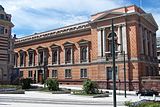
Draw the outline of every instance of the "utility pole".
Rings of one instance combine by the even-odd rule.
[[[112,70],[113,82],[113,102],[114,106],[112,107],[116,107],[116,78],[115,65],[115,40],[114,42],[115,36],[114,29],[113,18],[112,20],[112,52],[113,66]]]

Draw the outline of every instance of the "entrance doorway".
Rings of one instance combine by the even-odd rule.
[[[38,83],[42,83],[43,79],[43,70],[38,70]]]

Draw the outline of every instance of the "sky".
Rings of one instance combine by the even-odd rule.
[[[18,38],[19,37],[22,37],[41,32],[54,29],[65,26],[69,25],[90,20],[90,16],[93,14],[110,9],[126,6],[134,4],[138,6],[140,6],[147,12],[152,14],[156,21],[159,26],[160,24],[160,13],[159,15],[160,9],[160,4],[159,0],[141,0],[141,3],[140,0],[0,0],[0,4],[4,7],[6,12],[12,15],[12,21],[15,25],[12,31],[12,34],[16,34]],[[160,30],[157,31],[157,36],[160,36]]]

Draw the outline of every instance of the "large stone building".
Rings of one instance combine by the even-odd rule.
[[[0,4],[0,83],[9,83],[10,81],[10,79],[13,67],[13,62],[12,58],[13,54],[13,42],[14,42],[12,38],[11,31],[12,27],[14,26],[11,21],[11,15],[6,13],[4,10],[4,9]]]
[[[104,88],[111,89],[112,87],[112,58],[111,52],[112,48],[111,46],[112,42],[111,37],[111,20],[112,18],[114,23],[116,58],[116,69],[117,89],[123,89],[124,85],[124,51],[125,55],[126,64],[125,62],[126,69],[127,89],[132,90],[136,90],[142,88],[141,81],[141,77],[148,76],[153,76],[158,75],[157,65],[156,42],[156,31],[159,29],[151,13],[147,13],[140,8],[134,5],[131,6],[118,8],[94,14],[89,21],[76,24],[44,32],[38,33],[24,37],[16,39],[15,42],[15,59],[14,63],[16,68],[18,68],[22,77],[27,78],[27,77],[31,78],[37,82],[42,82],[43,78],[57,78],[61,84],[81,84],[83,80],[87,78],[97,82],[99,86]]]

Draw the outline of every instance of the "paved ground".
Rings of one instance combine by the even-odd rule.
[[[50,107],[113,107],[113,99],[111,94],[109,97],[101,98],[93,98],[90,96],[80,96],[68,94],[52,94],[48,92],[29,91],[26,91],[25,94],[0,94],[0,107],[47,107],[45,106]],[[127,98],[124,98],[124,95],[117,95],[117,107],[125,107],[124,104],[125,101],[136,101],[140,100],[136,95],[135,97],[135,92],[126,92],[131,95],[127,95]],[[78,90],[83,88],[80,86],[63,86],[65,85],[59,87],[63,88],[76,89]],[[153,99],[153,97],[141,97],[141,99]],[[124,93],[124,91],[117,91],[117,93]],[[160,97],[157,97],[156,100],[160,100]],[[111,92],[112,92],[112,90],[108,90]],[[105,89],[104,91],[106,91]]]
[[[53,94],[46,92],[42,92],[26,91],[26,93],[24,94],[0,94],[0,107],[47,107],[83,107],[113,107],[112,100],[113,99],[112,96],[103,98],[93,98],[90,96],[79,96],[67,94]],[[118,95],[117,98],[117,103],[118,107],[125,107],[124,105],[124,101],[135,101],[139,100],[137,96],[127,96],[127,98],[123,98],[125,97],[123,96]],[[152,97],[143,97],[147,99],[149,98],[152,99]],[[158,99],[160,99],[159,97]]]

